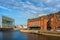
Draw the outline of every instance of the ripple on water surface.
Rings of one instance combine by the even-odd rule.
[[[12,32],[0,32],[0,40],[60,40],[60,37],[56,37],[48,36],[40,35],[28,33],[22,33],[19,31],[14,31]]]

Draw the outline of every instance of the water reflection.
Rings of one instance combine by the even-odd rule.
[[[2,40],[3,39],[2,32],[0,32],[0,40]]]
[[[27,40],[27,35],[23,33],[20,33],[20,31],[14,31],[12,32],[2,32],[2,36],[3,40]]]
[[[48,36],[40,35],[28,33],[22,33],[19,31],[14,31],[12,32],[0,32],[0,40],[60,40],[60,37],[56,37]]]
[[[3,36],[3,40],[13,40],[13,32],[2,32]]]
[[[48,39],[44,36],[33,34],[28,34],[28,40],[46,40]]]
[[[60,40],[60,37],[56,37],[50,36],[41,35],[33,34],[28,34],[28,40]]]

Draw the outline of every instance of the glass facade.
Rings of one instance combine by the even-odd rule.
[[[0,29],[2,26],[2,16],[0,14]]]
[[[0,28],[12,28],[14,25],[14,19],[4,16],[0,16],[1,21],[0,19],[0,26],[1,24]]]

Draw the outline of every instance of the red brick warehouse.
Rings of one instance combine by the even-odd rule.
[[[28,20],[28,28],[32,30],[34,29],[35,30],[60,30],[60,12],[56,12],[58,13],[55,13],[43,16],[37,18],[29,19]]]

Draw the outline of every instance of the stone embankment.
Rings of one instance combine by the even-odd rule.
[[[47,35],[52,36],[56,36],[60,37],[60,32],[54,31],[46,31],[34,30],[20,30],[20,32],[27,33],[32,33],[36,34]]]

